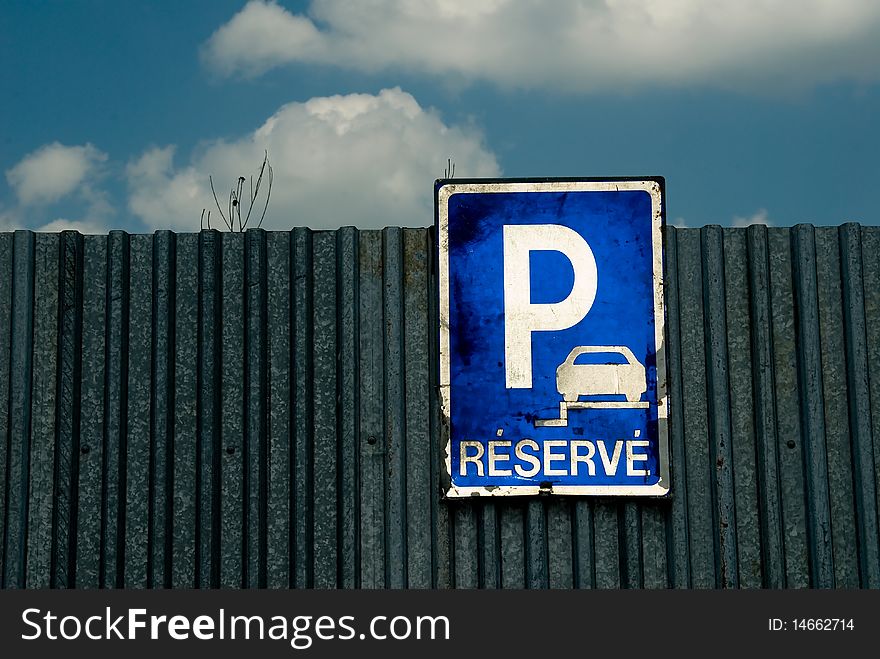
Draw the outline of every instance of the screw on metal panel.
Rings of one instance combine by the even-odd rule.
[[[373,435],[369,435],[367,439],[367,443],[371,445],[373,445],[377,442],[377,438]]]
[[[226,450],[227,454],[232,455],[235,453],[236,449],[234,446],[230,446],[226,448]]]
[[[83,455],[88,454],[90,451],[90,447],[87,445],[83,446],[82,446],[80,450]]]
[[[796,444],[794,440],[788,440],[787,443],[787,447],[791,449],[795,448]]]

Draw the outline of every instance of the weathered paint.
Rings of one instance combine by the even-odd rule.
[[[597,587],[880,587],[880,377],[880,228],[849,224],[839,227],[666,229],[667,350],[672,494],[668,499],[551,498],[443,500],[436,334],[434,239],[431,230],[410,229],[268,232],[86,236],[21,232],[0,234],[0,504],[0,580],[4,587]]]
[[[444,489],[447,497],[534,495],[546,494],[577,495],[663,496],[669,492],[668,409],[664,330],[663,235],[663,179],[618,178],[604,179],[442,180],[435,184],[435,209],[438,238],[438,289],[440,312],[440,393],[445,464]],[[596,298],[598,276],[596,259],[583,231],[591,228],[599,246],[606,240],[628,248],[618,251],[612,266],[606,258],[604,305],[631,307],[645,302],[653,337],[648,357],[656,363],[656,390],[648,393],[648,401],[577,401],[577,395],[560,403],[558,417],[524,422],[529,414],[521,406],[547,405],[533,394],[533,331],[554,336],[556,331],[570,329],[586,317]],[[611,483],[548,470],[548,458],[529,472],[493,474],[493,446],[500,442],[510,449],[509,456],[539,464],[537,456],[520,454],[522,445],[546,456],[552,449],[582,444],[588,461],[607,447],[600,441],[564,440],[544,429],[568,426],[568,409],[654,410],[635,418],[657,417],[634,435],[658,457],[652,474],[635,472],[623,478],[609,473]],[[532,303],[529,253],[542,250],[561,251],[574,273],[570,290],[561,301]],[[644,293],[614,286],[617,259],[643,254],[633,224],[642,232],[647,249],[647,267]],[[639,218],[616,224],[615,230],[588,220],[620,202],[610,200],[619,193],[643,196],[648,202],[644,212],[628,211]],[[502,356],[485,347],[474,351],[474,335],[489,335],[503,313],[505,387],[494,388],[496,358],[500,368]],[[548,211],[548,223],[500,223],[496,218],[523,213],[532,218],[536,209]],[[565,214],[561,209],[577,197],[607,200],[586,212]],[[452,364],[468,375],[458,377],[460,400],[453,408]],[[514,404],[505,396],[515,388],[529,391]],[[622,351],[618,346],[579,346],[597,352]],[[585,331],[567,338],[576,344],[596,336]],[[465,480],[467,462],[477,465],[477,479]],[[627,361],[640,367],[644,383],[644,367],[627,347]],[[487,485],[480,460],[485,456],[492,485]],[[595,387],[600,379],[593,370],[587,387]],[[517,205],[527,198],[532,205],[527,213]],[[557,377],[555,385],[560,394],[564,379]],[[464,209],[482,207],[484,211],[470,214]],[[604,395],[620,389],[598,387]],[[619,328],[614,331],[613,340],[623,340]],[[575,358],[573,351],[556,372]],[[491,422],[496,437],[485,436]],[[591,427],[589,422],[576,429],[581,432]],[[640,335],[633,345],[649,341]],[[478,293],[472,299],[461,290]],[[453,409],[466,409],[456,418]],[[505,205],[505,197],[518,200]],[[494,287],[486,284],[494,276]],[[640,325],[641,317],[630,325]]]

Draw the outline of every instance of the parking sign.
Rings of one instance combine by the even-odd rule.
[[[664,221],[663,178],[649,177],[636,179],[444,180],[436,183],[435,198],[438,244],[440,386],[447,497],[548,494],[623,495],[665,495],[669,490],[663,289],[662,225]]]

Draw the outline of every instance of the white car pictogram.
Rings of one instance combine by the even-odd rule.
[[[625,395],[627,402],[638,402],[647,389],[645,368],[636,358],[630,349],[624,346],[578,346],[571,351],[563,363],[559,365],[556,371],[557,389],[565,402],[572,403],[577,401],[579,396],[602,395]],[[588,353],[608,353],[623,356],[627,363],[606,363],[574,364],[579,356]]]

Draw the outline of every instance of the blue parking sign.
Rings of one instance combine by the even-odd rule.
[[[443,486],[448,497],[556,494],[661,496],[669,492],[666,377],[664,343],[662,226],[664,222],[663,178],[651,177],[634,179],[442,180],[434,187],[438,245],[440,393],[446,481]]]

